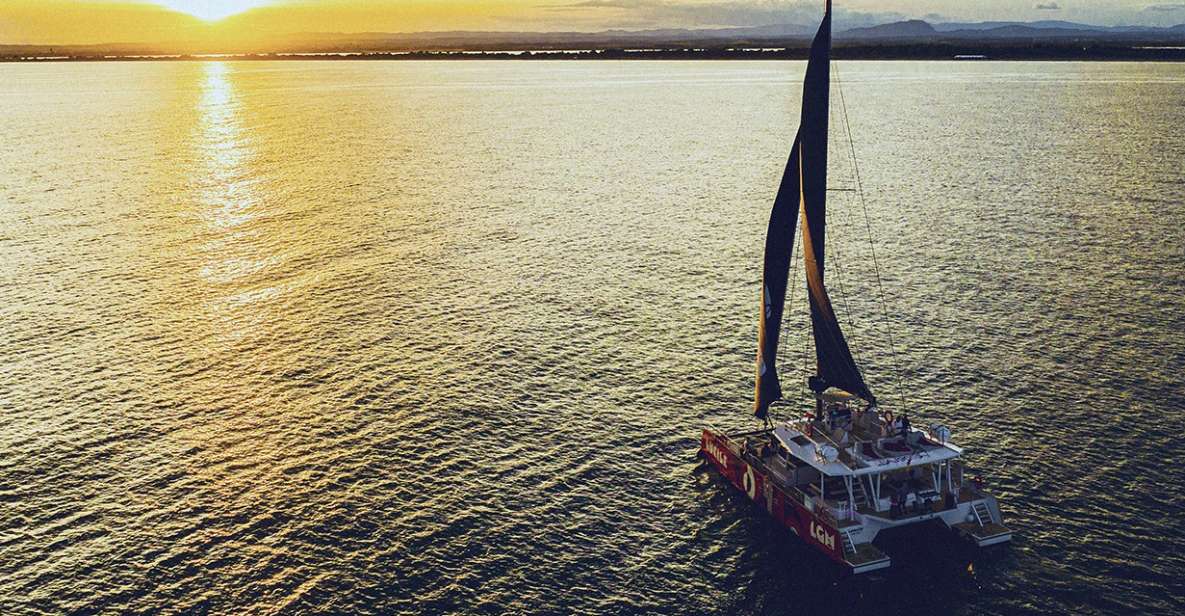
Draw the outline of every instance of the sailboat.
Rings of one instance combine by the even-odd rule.
[[[1010,542],[1013,533],[1003,525],[997,499],[985,491],[981,478],[969,477],[962,459],[963,449],[951,442],[951,429],[937,424],[922,428],[911,425],[905,408],[895,418],[890,408],[882,411],[853,356],[834,310],[825,281],[826,219],[832,8],[827,0],[824,16],[812,43],[804,83],[800,124],[773,206],[766,238],[756,368],[754,411],[763,428],[734,434],[707,427],[702,433],[700,453],[710,465],[778,522],[851,574],[862,574],[891,566],[891,559],[872,542],[882,530],[936,520],[980,547]],[[784,398],[776,363],[796,230],[800,235],[815,354],[815,373],[806,383],[814,399],[813,411],[777,424],[769,413]]]

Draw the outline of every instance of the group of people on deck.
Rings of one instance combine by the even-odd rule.
[[[914,513],[920,513],[929,505],[930,501],[922,497],[921,493],[929,488],[917,476],[917,468],[909,468],[907,477],[895,481],[891,479],[886,485],[889,491],[891,515],[895,517],[904,515],[908,512],[909,496],[913,495],[912,509]]]
[[[900,438],[908,445],[912,447],[918,444],[922,436],[920,433],[913,431],[908,415],[904,413],[899,417],[894,418],[891,413],[885,412],[881,426],[882,438]]]
[[[815,419],[822,422],[826,427],[828,435],[841,447],[846,447],[849,443],[849,433],[855,426],[867,431],[879,432],[882,438],[901,438],[910,445],[915,445],[921,435],[913,432],[908,415],[903,413],[900,417],[894,417],[890,411],[880,412],[875,405],[870,405],[866,408],[855,412],[855,417],[851,407],[843,403],[828,403],[817,413]]]
[[[891,423],[885,425],[885,436],[896,436],[906,437],[910,432],[911,427],[908,415],[903,413],[901,417],[893,419]]]

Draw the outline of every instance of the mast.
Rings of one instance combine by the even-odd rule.
[[[771,213],[765,244],[759,337],[756,367],[755,415],[762,420],[768,417],[768,406],[783,397],[776,366],[777,353],[798,215],[805,195],[821,203],[826,194],[826,173],[831,33],[831,1],[827,0],[825,13],[812,43],[804,82],[800,126],[787,161]],[[822,238],[820,234],[816,243],[822,250]]]
[[[811,378],[811,387],[817,394],[831,386],[844,389],[869,401],[875,401],[852,357],[833,310],[824,284],[831,33],[831,1],[827,0],[824,15],[811,46],[804,82],[800,125],[786,165],[770,217],[765,248],[754,410],[759,419],[767,418],[769,405],[783,397],[776,367],[776,359],[796,223],[800,212],[803,229],[804,255],[813,334],[816,350],[816,377]]]
[[[816,376],[810,380],[811,389],[818,395],[831,386],[842,389],[871,402],[875,401],[855,363],[832,306],[825,284],[825,270],[827,166],[829,116],[831,25],[831,1],[827,0],[827,10],[811,50],[811,62],[808,66],[803,98],[803,125],[813,127],[809,133],[803,131],[803,155],[801,159],[801,192],[804,256],[813,335],[816,353]],[[816,63],[816,56],[825,60]]]

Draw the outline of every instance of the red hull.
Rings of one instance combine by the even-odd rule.
[[[787,492],[768,480],[760,469],[751,465],[742,458],[725,436],[709,430],[704,430],[701,439],[701,452],[712,465],[737,488],[769,513],[773,519],[794,532],[809,545],[841,565],[850,566],[844,558],[842,544],[833,521],[809,509],[802,494],[796,491]]]

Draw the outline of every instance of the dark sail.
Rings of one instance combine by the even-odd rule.
[[[755,400],[755,414],[760,418],[767,418],[769,405],[783,396],[776,368],[776,360],[797,216],[802,213],[804,256],[818,375],[813,385],[840,388],[870,401],[874,399],[854,361],[831,304],[824,282],[831,33],[831,4],[828,0],[824,17],[812,44],[804,83],[800,124],[771,214],[765,247]]]
[[[813,239],[816,235],[813,221],[807,213],[808,203],[804,193],[802,204],[803,214],[802,221],[803,227],[804,257],[814,341],[815,340],[818,377],[812,385],[819,393],[828,387],[837,387],[871,402],[876,400],[870,392],[853,358],[834,311],[823,280],[822,262],[815,256],[822,253],[821,247],[816,245]]]
[[[805,212],[810,220],[811,239],[816,251],[814,257],[819,267],[820,282],[823,276],[826,218],[827,168],[828,149],[831,28],[831,2],[828,0],[826,12],[812,45],[804,83],[799,139],[802,156],[801,172],[802,198],[805,204]]]
[[[766,239],[762,291],[762,309],[759,324],[759,342],[756,366],[757,373],[754,411],[758,418],[766,418],[770,403],[783,398],[776,367],[776,360],[796,223],[804,193],[810,198],[817,198],[821,208],[826,192],[826,150],[828,126],[831,26],[831,4],[828,0],[825,13],[811,48],[804,84],[800,128],[791,151],[772,210]]]
[[[829,100],[830,4],[828,0],[827,11],[811,49],[811,57],[807,72],[803,98],[802,126],[800,130],[803,242],[813,336],[815,344],[818,377],[813,384],[816,388],[837,387],[870,401],[874,399],[854,361],[831,304],[825,285],[825,255]]]
[[[769,404],[782,398],[782,392],[776,366],[777,352],[782,321],[797,218],[801,202],[799,137],[796,137],[779,188],[771,214],[766,238],[762,290],[762,309],[759,321],[759,341],[756,370],[755,415],[763,420],[767,416]]]

